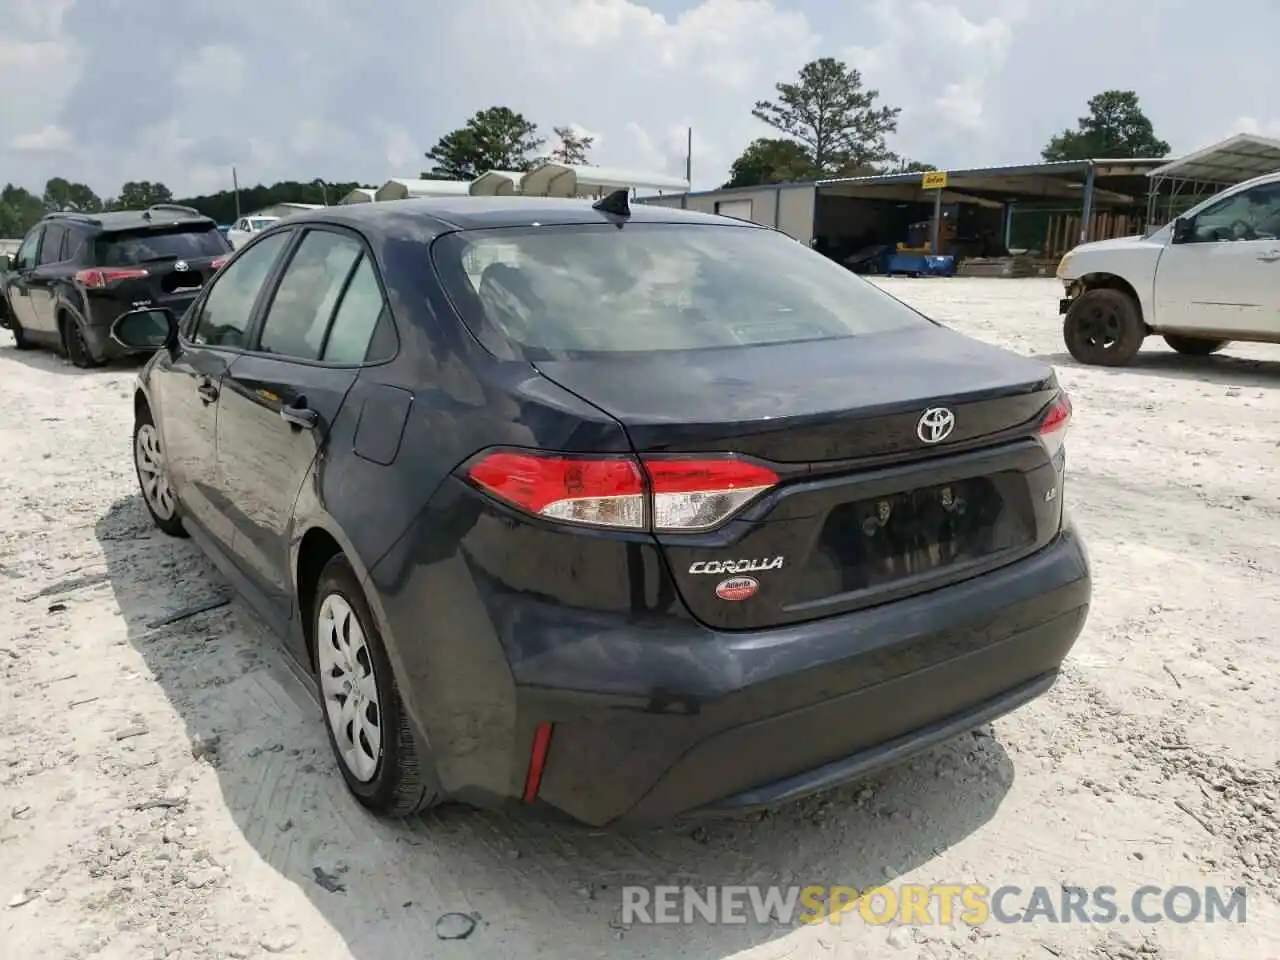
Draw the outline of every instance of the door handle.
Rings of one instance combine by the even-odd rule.
[[[293,404],[281,406],[280,411],[281,417],[292,426],[305,429],[313,429],[319,424],[319,416],[317,412],[305,406],[305,400],[301,398]]]
[[[205,404],[211,404],[217,400],[219,393],[217,387],[210,381],[207,380],[202,382],[197,386],[196,391]]]

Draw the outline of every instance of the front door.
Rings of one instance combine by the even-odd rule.
[[[226,551],[232,547],[232,507],[220,482],[216,461],[217,425],[225,373],[244,347],[259,297],[289,239],[288,231],[265,240],[218,273],[186,319],[177,350],[167,363],[157,365],[154,376],[163,423],[161,439],[172,481],[185,515],[193,520]]]
[[[1155,282],[1156,324],[1162,329],[1225,334],[1229,338],[1232,333],[1270,333],[1280,336],[1280,241],[1280,182],[1240,190],[1222,197],[1195,216],[1190,240],[1167,246],[1160,259]]]
[[[68,231],[62,223],[50,222],[46,227],[37,258],[37,264],[28,277],[28,286],[32,316],[31,329],[52,335],[58,332],[55,304],[55,281],[67,278],[68,271],[59,266],[66,257],[65,244]]]
[[[44,226],[38,226],[27,234],[13,262],[11,270],[5,275],[6,296],[13,320],[25,330],[36,330],[35,316],[30,293],[29,279],[36,266],[40,241],[44,230]]]
[[[293,508],[318,456],[322,458],[326,439],[359,370],[336,352],[347,347],[350,338],[334,331],[352,326],[362,259],[364,246],[351,233],[313,228],[305,233],[282,273],[254,340],[254,351],[235,360],[226,378],[218,427],[219,466],[225,488],[234,504],[235,556],[283,618],[291,616],[293,595],[290,560]],[[376,319],[380,295],[373,309]]]

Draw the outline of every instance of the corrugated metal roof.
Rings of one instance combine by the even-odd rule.
[[[523,176],[520,189],[527,195],[570,197],[577,196],[581,190],[594,191],[610,188],[643,189],[679,192],[688,192],[689,182],[681,178],[649,172],[584,165],[569,165],[546,162]]]
[[[1205,148],[1164,164],[1149,173],[1152,178],[1166,178],[1228,184],[1240,183],[1258,176],[1280,171],[1280,141],[1252,134],[1242,133]]]
[[[382,201],[423,197],[464,196],[469,194],[470,181],[428,180],[404,178],[392,178],[382,185],[375,193],[375,200]]]

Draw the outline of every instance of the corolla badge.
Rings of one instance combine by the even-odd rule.
[[[917,424],[917,436],[923,443],[930,444],[938,443],[946,439],[953,431],[955,424],[955,415],[950,409],[935,406],[924,411]]]
[[[784,558],[780,556],[769,558],[764,558],[723,561],[696,561],[688,569],[688,574],[736,574],[781,569],[784,564]]]

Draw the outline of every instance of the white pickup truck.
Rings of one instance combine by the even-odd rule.
[[[1280,176],[1277,172],[1237,185],[1196,206],[1175,220],[1150,234],[1081,244],[1064,256],[1056,272],[1067,288],[1058,310],[1064,316],[1064,340],[1071,355],[1082,364],[1120,366],[1132,360],[1149,334],[1159,334],[1177,352],[1200,357],[1215,353],[1232,340],[1280,343]]]

